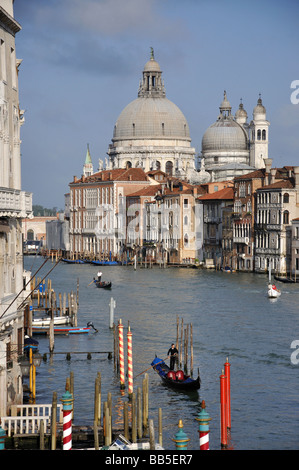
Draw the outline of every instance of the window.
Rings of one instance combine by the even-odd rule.
[[[264,128],[262,131],[262,140],[266,140],[266,131]]]
[[[170,176],[172,176],[173,170],[173,163],[171,161],[167,161],[166,164],[165,168],[165,172]]]
[[[284,211],[283,214],[283,224],[289,224],[289,213],[288,211]]]
[[[261,140],[261,130],[258,130],[257,133],[257,140]]]
[[[184,208],[188,208],[188,199],[184,199]]]
[[[289,203],[289,194],[287,193],[286,192],[283,196],[283,203]]]

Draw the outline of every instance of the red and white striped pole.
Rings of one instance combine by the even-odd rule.
[[[230,387],[230,364],[228,361],[228,357],[224,366],[224,373],[226,377],[227,384],[226,397],[226,424],[228,429],[230,430],[231,428],[231,406]]]
[[[125,380],[124,361],[124,349],[123,332],[123,328],[122,321],[120,318],[118,326],[119,336],[119,352],[120,372],[120,388],[123,389],[125,388]]]
[[[130,326],[128,326],[127,340],[128,358],[128,392],[130,397],[133,393],[133,366],[132,347],[132,333],[130,329]]]
[[[63,407],[63,450],[71,450],[72,448],[72,421],[73,403],[73,399],[72,392],[71,394],[66,386],[66,390],[62,397]]]
[[[205,402],[203,399],[201,406],[201,410],[199,413],[198,418],[196,418],[199,423],[199,438],[200,450],[209,450],[209,422],[211,419],[208,414],[206,410],[206,407]]]
[[[222,369],[222,373],[220,376],[220,408],[221,430],[221,447],[227,447],[227,433],[226,414],[226,386],[227,388],[226,382],[226,378],[224,374],[224,371]]]

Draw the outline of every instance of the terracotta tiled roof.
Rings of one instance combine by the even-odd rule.
[[[232,187],[228,187],[221,190],[214,192],[215,193],[206,194],[203,196],[198,197],[199,200],[227,200],[234,199],[234,190]]]
[[[263,178],[265,175],[265,169],[258,169],[260,170],[256,170],[243,175],[238,176],[233,179],[235,180],[251,179],[258,178]]]
[[[147,176],[145,172],[140,168],[130,168],[128,169],[117,169],[105,170],[95,173],[92,175],[85,178],[85,179],[81,178],[71,183],[80,183],[84,182],[86,183],[90,182],[103,181],[149,181]]]
[[[280,180],[266,186],[264,186],[260,188],[258,188],[258,190],[265,189],[272,189],[270,188],[277,189],[290,189],[294,188],[294,183],[289,179],[287,180]]]
[[[161,185],[149,185],[151,186],[147,186],[131,194],[128,194],[127,197],[131,197],[154,196],[160,191],[161,191]]]

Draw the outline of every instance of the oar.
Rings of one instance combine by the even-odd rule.
[[[163,362],[165,362],[165,361],[168,357],[168,356],[163,360],[162,360],[154,365],[154,366],[151,366],[142,372],[138,374],[133,378],[135,378],[144,373],[153,367],[159,364]]]
[[[94,278],[88,285],[87,287],[93,283],[94,282]]]

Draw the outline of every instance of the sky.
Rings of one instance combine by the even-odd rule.
[[[295,0],[252,0],[248,2],[235,0],[14,0],[14,16],[23,29],[16,35],[16,56],[23,61],[19,69],[19,91],[20,109],[25,110],[25,122],[21,129],[22,189],[33,193],[33,203],[49,208],[64,209],[64,197],[74,176],[81,177],[88,144],[95,172],[100,159],[105,160],[116,120],[126,105],[137,98],[139,83],[145,63],[149,60],[151,46],[162,71],[167,98],[176,104],[186,117],[190,130],[191,144],[200,154],[202,137],[207,128],[216,121],[225,89],[234,114],[241,99],[250,119],[260,93],[270,122],[269,139],[269,156],[273,161],[273,166],[299,165],[299,64],[298,57],[299,35],[299,2]]]

